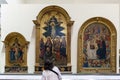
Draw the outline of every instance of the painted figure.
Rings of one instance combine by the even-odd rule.
[[[18,59],[18,62],[23,62],[24,61],[23,58],[23,53],[22,48],[19,48],[18,51],[18,57],[17,55]]]
[[[47,46],[46,51],[44,55],[44,61],[48,60],[52,60],[52,54],[50,50],[50,47],[48,47]]]
[[[101,38],[101,40],[98,44],[98,48],[97,53],[98,59],[106,59],[106,44],[103,38]]]
[[[90,59],[97,59],[96,50],[97,50],[96,47],[97,45],[94,38],[92,38],[88,40],[87,43],[87,58]]]
[[[40,58],[42,58],[42,60],[45,52],[45,44],[43,38],[41,38],[40,43]]]
[[[50,37],[47,37],[47,40],[45,44],[45,52],[49,46],[49,48],[51,53],[52,53],[52,42]]]
[[[66,42],[65,37],[62,37],[61,46],[60,47],[60,51],[61,59],[64,60],[65,60],[67,56],[66,53]]]
[[[61,37],[57,36],[54,44],[54,52],[56,55],[56,59],[59,60],[60,60],[60,49],[61,43],[60,42],[60,38]]]
[[[20,47],[20,45],[17,38],[16,38],[12,46],[14,48],[15,52],[15,59],[18,60],[18,50]]]
[[[12,47],[10,50],[10,59],[11,63],[13,61],[15,61],[15,51]]]

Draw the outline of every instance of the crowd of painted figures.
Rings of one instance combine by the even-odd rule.
[[[41,57],[44,61],[48,59],[51,59],[49,60],[54,59],[58,61],[61,60],[65,60],[66,58],[66,42],[65,37],[62,37],[62,39],[58,36],[54,39],[49,38],[51,37],[47,37],[47,39],[45,43],[43,38],[41,38],[40,43],[40,59]]]
[[[105,27],[105,25],[97,23],[96,24],[92,24],[85,30],[84,37],[84,50],[83,48],[84,56],[84,62],[83,66],[86,67],[110,67],[109,62],[110,64],[110,34],[109,30]]]

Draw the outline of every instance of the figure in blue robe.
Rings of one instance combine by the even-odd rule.
[[[102,40],[101,44],[103,45],[98,44],[98,48],[97,53],[98,59],[106,59],[106,44],[104,40]]]
[[[15,61],[15,50],[14,52],[13,48],[11,48],[10,53],[10,61]]]

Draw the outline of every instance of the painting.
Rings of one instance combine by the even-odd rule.
[[[70,54],[71,56],[70,50],[71,34],[71,26],[73,25],[73,21],[70,21],[70,18],[66,11],[62,8],[58,6],[49,6],[45,8],[38,14],[37,19],[38,20],[33,20],[33,21],[36,26],[36,61],[35,72],[40,71],[42,71],[43,67],[43,63],[47,60],[50,59],[48,60],[54,61],[55,65],[60,66],[58,67],[62,70],[60,71],[70,71],[71,69],[71,63]]]
[[[17,73],[20,72],[18,73],[23,72],[27,72],[27,46],[29,42],[25,40],[25,39],[20,33],[14,32],[9,34],[8,34],[6,38],[5,37],[5,41],[3,41],[5,45],[6,60],[5,71],[7,73],[13,72]]]
[[[79,32],[78,41],[78,58],[79,60],[78,65],[79,69],[78,67],[78,72],[82,73],[86,72],[84,73],[115,73],[116,71],[116,41],[117,38],[116,37],[117,33],[116,35],[116,30],[114,26],[111,22],[104,18],[98,17],[94,18],[93,18],[89,20],[85,23],[82,26]]]

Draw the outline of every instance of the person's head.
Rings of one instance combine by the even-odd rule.
[[[49,60],[45,60],[44,65],[44,69],[47,70],[51,70],[53,67],[53,62]]]

